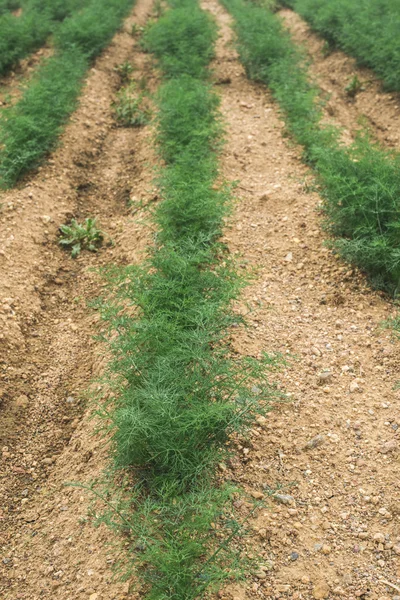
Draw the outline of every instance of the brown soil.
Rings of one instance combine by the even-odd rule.
[[[336,50],[326,55],[324,51],[325,43],[319,36],[312,32],[307,23],[296,13],[288,9],[281,9],[279,13],[295,41],[304,47],[311,59],[309,70],[318,85],[323,91],[327,99],[326,108],[326,120],[339,124],[346,130],[348,139],[360,128],[360,122],[368,125],[376,137],[390,147],[398,148],[400,144],[400,96],[396,93],[385,93],[379,80],[369,69],[357,67],[355,60],[342,52]],[[356,75],[363,88],[351,99],[345,89],[349,84]]]
[[[138,50],[130,33],[133,23],[143,26],[151,10],[152,0],[139,0],[122,31],[91,70],[77,111],[61,139],[60,146],[43,168],[20,188],[3,194],[0,218],[0,323],[1,472],[0,487],[0,597],[5,599],[70,598],[114,599],[126,597],[127,585],[112,582],[112,565],[116,557],[108,546],[109,532],[102,528],[95,530],[86,521],[89,497],[81,490],[63,487],[66,481],[85,482],[100,474],[106,465],[107,449],[101,439],[93,435],[94,423],[88,419],[92,409],[86,408],[85,393],[93,377],[101,374],[105,360],[92,338],[96,331],[97,314],[85,304],[101,293],[102,283],[92,268],[111,263],[133,263],[141,259],[151,234],[144,209],[133,211],[127,202],[136,199],[145,204],[157,198],[152,181],[152,128],[128,129],[114,127],[112,103],[120,83],[114,67],[128,60],[137,66],[135,77],[145,76],[151,90],[155,84],[148,58]],[[75,262],[57,244],[58,226],[73,216],[81,220],[87,216],[96,216],[101,227],[113,240],[116,246],[104,247],[98,254],[82,253]]]
[[[221,109],[228,130],[223,159],[223,173],[228,180],[240,180],[240,197],[231,228],[226,231],[226,240],[244,268],[256,267],[257,279],[246,291],[240,311],[248,312],[250,305],[249,328],[231,335],[236,350],[256,356],[263,352],[281,352],[289,361],[277,378],[290,397],[290,402],[276,405],[264,423],[262,418],[247,442],[243,441],[237,462],[231,465],[230,476],[257,497],[281,486],[280,499],[267,501],[268,507],[253,520],[254,536],[247,545],[250,553],[260,556],[263,567],[254,579],[226,591],[225,596],[240,599],[253,597],[270,598],[382,598],[398,593],[400,586],[399,470],[400,392],[393,390],[398,378],[399,349],[388,331],[379,326],[393,309],[386,299],[368,289],[362,277],[338,261],[323,245],[318,212],[319,197],[306,189],[311,175],[300,159],[301,151],[284,141],[278,109],[265,89],[248,81],[232,47],[231,19],[215,0],[207,0],[202,4],[216,16],[222,34],[217,45],[216,80],[231,82],[217,88],[221,95]],[[241,508],[244,515],[249,510],[245,502]]]

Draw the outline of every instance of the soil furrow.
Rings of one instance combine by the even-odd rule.
[[[398,509],[400,493],[397,468],[399,449],[399,392],[396,388],[399,359],[398,344],[381,324],[393,308],[383,296],[370,290],[363,279],[324,247],[318,211],[320,197],[308,189],[312,173],[301,163],[301,150],[285,140],[279,110],[264,87],[248,82],[232,45],[231,18],[215,0],[206,0],[202,5],[215,15],[221,31],[215,68],[222,103],[221,108],[228,132],[223,159],[223,175],[229,180],[239,180],[240,201],[224,238],[244,269],[256,269],[256,279],[246,291],[238,311],[247,312],[251,308],[247,330],[233,329],[232,338],[236,350],[257,356],[262,352],[281,352],[288,360],[277,379],[289,394],[289,402],[275,406],[267,419],[260,419],[249,440],[241,442],[239,459],[228,467],[228,475],[258,497],[280,487],[280,494],[253,521],[254,536],[247,551],[261,558],[261,568],[252,581],[225,590],[225,597],[303,598],[356,597],[381,598],[392,592],[383,580],[399,586],[400,535]]]
[[[114,67],[127,60],[136,65],[135,78],[146,77],[151,90],[155,84],[147,57],[138,50],[130,33],[133,24],[144,25],[150,13],[152,0],[139,0],[121,32],[91,70],[79,107],[61,140],[61,144],[45,166],[22,188],[3,194],[3,212],[0,225],[2,271],[0,381],[2,425],[0,429],[2,452],[0,491],[1,574],[0,591],[1,598],[76,598],[80,597],[123,598],[127,590],[125,585],[112,583],[111,565],[116,559],[108,547],[108,533],[101,528],[95,531],[87,522],[88,499],[84,492],[62,487],[66,481],[85,481],[100,474],[105,467],[107,451],[103,442],[93,436],[94,425],[87,413],[83,395],[93,376],[101,375],[104,358],[92,338],[96,330],[97,315],[86,307],[86,301],[101,293],[101,282],[91,268],[112,263],[123,264],[139,261],[151,236],[142,208],[133,213],[128,203],[135,199],[145,205],[156,198],[151,165],[154,161],[151,143],[153,134],[150,128],[128,129],[114,127],[112,103],[120,81]],[[96,215],[101,226],[114,241],[114,246],[102,249],[98,255],[83,253],[75,262],[57,246],[57,227],[71,216],[81,219]]]
[[[384,92],[381,83],[371,70],[357,66],[355,59],[338,50],[326,51],[326,43],[317,34],[313,33],[307,23],[296,13],[289,9],[281,9],[279,13],[295,42],[304,47],[311,59],[309,69],[311,75],[326,97],[325,113],[327,122],[340,125],[345,129],[350,140],[361,124],[367,125],[376,137],[383,143],[398,150],[400,143],[400,99],[398,94]],[[353,97],[351,89],[346,91],[353,81],[357,81]]]

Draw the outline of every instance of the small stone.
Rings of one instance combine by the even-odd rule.
[[[42,460],[42,464],[47,465],[51,465],[53,463],[53,459],[51,458],[46,458]]]
[[[385,541],[385,535],[382,533],[378,533],[380,532],[373,534],[373,540],[377,543],[384,543]]]
[[[322,549],[323,545],[324,544],[319,543],[315,543],[314,546],[314,550],[316,551],[320,551]]]
[[[299,557],[299,554],[296,552],[292,552],[290,555],[290,560],[293,561],[297,561]]]
[[[21,394],[16,400],[15,402],[16,406],[22,408],[26,408],[29,404],[29,400],[27,396],[23,394]]]
[[[98,600],[99,597],[98,593],[94,593],[89,596],[89,600]]]
[[[360,390],[360,388],[357,382],[356,381],[352,381],[349,386],[349,389],[350,393],[353,393]]]
[[[275,493],[272,497],[278,502],[282,504],[290,504],[294,503],[294,499],[291,495]]]
[[[275,586],[276,591],[280,593],[288,593],[290,590],[290,585],[286,584],[279,584]]]
[[[265,495],[261,492],[257,491],[252,491],[251,494],[252,497],[256,499],[262,499],[264,496]]]
[[[327,583],[325,582],[319,582],[317,583],[316,583],[313,589],[313,594],[314,598],[318,600],[322,600],[328,597],[330,589]]]
[[[398,446],[397,445],[397,441],[395,440],[391,440],[385,443],[380,446],[379,451],[380,453],[385,454],[392,452],[396,450]]]
[[[284,259],[285,262],[291,262],[293,260],[293,256],[292,252],[291,252],[287,253],[287,254]]]
[[[377,561],[378,566],[382,567],[382,569],[385,565],[385,561],[381,559]]]
[[[332,376],[332,375],[331,371],[327,370],[323,371],[318,374],[318,379],[319,383],[325,383],[331,380]]]
[[[315,346],[314,345],[311,349],[311,352],[316,356],[321,356],[321,351]]]
[[[259,579],[266,579],[267,575],[266,572],[260,569],[255,573],[255,577],[257,577]]]
[[[301,578],[301,582],[306,585],[310,583],[310,579],[307,575],[303,575]]]
[[[267,421],[266,417],[265,417],[261,415],[262,416],[258,416],[256,419],[257,424],[262,425],[264,425]]]
[[[304,449],[308,450],[309,449],[313,449],[321,446],[325,441],[325,436],[321,434],[319,434],[313,438],[306,443],[304,447]]]
[[[44,224],[48,224],[51,220],[51,217],[47,215],[43,215],[41,218]]]
[[[331,553],[331,547],[328,545],[325,544],[323,545],[321,550],[323,554],[327,555]]]

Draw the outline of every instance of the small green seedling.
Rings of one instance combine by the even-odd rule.
[[[352,98],[356,98],[355,97],[359,92],[364,90],[364,88],[361,82],[357,76],[358,75],[354,75],[345,88],[345,91],[348,97]]]
[[[132,73],[133,73],[134,69],[134,68],[130,62],[126,61],[114,67],[114,71],[118,74],[123,84],[128,82]]]
[[[328,40],[324,41],[323,45],[321,49],[322,56],[325,57],[329,56],[332,52],[333,49],[331,44]]]
[[[86,218],[83,224],[79,224],[74,218],[69,225],[60,225],[61,238],[59,242],[60,245],[71,250],[71,254],[72,258],[76,258],[82,250],[86,249],[95,253],[104,240],[104,233],[96,227],[96,218]]]
[[[146,94],[144,92],[138,93],[136,91],[136,86],[133,84],[123,89],[118,93],[116,102],[114,104],[115,117],[119,125],[126,127],[139,127],[148,123],[151,116],[151,112],[146,102],[147,98]]]
[[[134,37],[142,33],[143,33],[144,29],[145,28],[136,24],[133,24],[131,30],[131,35]]]

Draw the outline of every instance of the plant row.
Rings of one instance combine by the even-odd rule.
[[[21,98],[13,107],[3,110],[0,122],[0,184],[4,187],[10,187],[29,170],[38,166],[46,153],[53,147],[67,119],[75,107],[85,74],[93,60],[109,42],[133,4],[133,0],[90,0],[81,10],[76,10],[60,24],[53,36],[54,55],[42,65],[29,83]],[[52,2],[53,12],[58,4],[60,8],[68,6],[68,2]],[[69,5],[77,4],[77,0],[70,0]]]
[[[162,200],[153,214],[157,232],[147,260],[139,267],[112,268],[107,272],[113,294],[102,305],[103,316],[109,324],[109,340],[114,358],[106,378],[107,383],[114,382],[114,394],[101,412],[112,439],[113,470],[110,487],[98,493],[113,507],[104,518],[127,535],[130,553],[129,566],[134,566],[141,596],[153,600],[169,599],[184,600],[201,597],[206,589],[218,587],[225,579],[240,575],[246,561],[235,546],[242,529],[233,515],[234,487],[219,480],[218,469],[232,451],[232,435],[245,432],[257,414],[265,410],[272,392],[266,378],[266,368],[274,362],[267,356],[260,360],[237,357],[228,344],[230,328],[241,319],[229,307],[243,285],[228,253],[219,238],[230,200],[229,190],[224,185],[216,186],[221,134],[217,97],[207,81],[207,67],[212,57],[216,31],[214,22],[190,0],[174,0],[173,5],[145,34],[144,47],[156,57],[164,79],[157,96],[157,143],[164,165],[158,177]]]
[[[277,15],[267,8],[244,0],[222,0],[235,19],[240,57],[250,78],[267,84],[285,113],[288,129],[299,143],[303,145],[305,158],[315,170],[323,197],[327,228],[333,238],[332,245],[343,258],[367,273],[373,285],[394,295],[398,294],[400,279],[400,162],[399,155],[383,149],[370,138],[367,132],[360,132],[355,142],[349,147],[343,146],[339,140],[341,131],[321,125],[321,101],[318,90],[310,84],[305,59],[294,43]]]
[[[333,2],[328,0],[284,0],[283,3],[295,10],[310,23],[311,27],[325,38],[332,47],[339,47],[355,57],[360,64],[372,68],[382,79],[387,89],[400,91],[400,16],[399,5],[397,0],[337,0]]]
[[[78,0],[21,0],[21,2],[13,2],[9,0],[4,0],[0,5],[0,75],[4,74],[15,66],[17,62],[44,44],[49,36],[57,31],[60,23],[65,19],[87,4],[87,0],[82,1]],[[22,8],[21,15],[12,14],[9,9]]]

